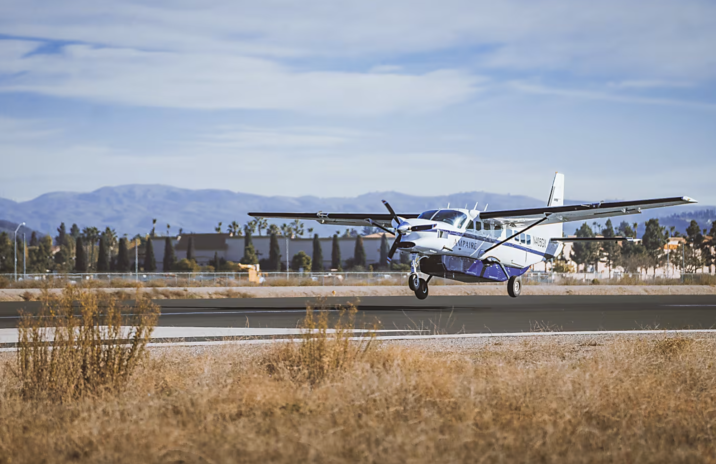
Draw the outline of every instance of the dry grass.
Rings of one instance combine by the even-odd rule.
[[[213,349],[164,348],[155,350],[137,368],[126,387],[57,403],[18,395],[20,380],[8,374],[14,364],[11,360],[0,371],[0,463],[45,462],[164,462],[168,463],[301,462],[333,463],[338,462],[577,462],[716,462],[716,369],[713,363],[716,340],[679,337],[625,338],[585,342],[527,339],[438,352],[410,345],[377,345],[369,338],[362,343],[349,342],[352,312],[345,310],[336,335],[327,331],[327,316],[310,314],[304,325],[316,334],[291,343],[259,347],[224,346]]]
[[[19,335],[16,367],[13,371],[19,382],[19,392],[22,397],[38,400],[66,401],[89,394],[96,395],[106,390],[115,391],[123,387],[145,352],[145,348],[158,317],[159,309],[138,291],[131,311],[123,311],[123,307],[110,295],[93,293],[81,288],[67,287],[60,296],[52,296],[47,292],[43,292],[42,309],[36,317],[23,316],[19,324]]]
[[[277,346],[264,357],[261,362],[269,375],[277,379],[287,379],[302,384],[315,385],[327,379],[333,378],[369,358],[375,345],[375,331],[371,331],[362,337],[354,333],[356,308],[353,304],[339,309],[338,317],[333,323],[329,323],[329,311],[320,311],[317,316],[312,307],[307,308],[307,314],[300,326],[304,331],[300,343],[285,343]],[[328,309],[324,300],[320,309]]]

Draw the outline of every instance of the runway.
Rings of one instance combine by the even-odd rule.
[[[539,332],[550,331],[613,331],[649,329],[708,329],[716,327],[716,295],[683,296],[525,296],[515,299],[504,296],[435,296],[423,301],[410,297],[327,298],[322,304],[311,298],[284,298],[155,300],[161,306],[160,327],[263,328],[283,329],[295,328],[304,315],[307,305],[321,307],[333,317],[337,315],[336,307],[353,302],[358,309],[356,319],[358,328],[372,326],[377,320],[383,330],[427,331],[431,333],[460,334]],[[19,319],[18,312],[23,309],[30,314],[37,314],[39,302],[1,302],[0,307],[0,328],[15,328]]]

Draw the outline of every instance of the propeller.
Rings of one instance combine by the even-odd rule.
[[[398,248],[403,232],[398,229],[398,228],[402,221],[401,219],[395,212],[388,202],[382,199],[384,205],[392,216],[392,221],[395,221],[395,226],[396,238],[393,243],[389,251],[388,256],[388,260],[391,261],[394,255]]]

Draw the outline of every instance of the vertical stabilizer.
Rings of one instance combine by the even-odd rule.
[[[546,206],[564,206],[564,175],[560,173],[556,173],[553,183],[548,202]]]
[[[548,201],[547,206],[564,206],[564,175],[560,173],[556,173],[555,176]],[[547,225],[542,228],[545,234],[551,237],[563,237],[563,225],[561,222]],[[558,254],[561,250],[561,244],[556,251]]]

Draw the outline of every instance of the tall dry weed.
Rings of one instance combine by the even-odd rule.
[[[355,320],[357,308],[353,305],[338,308],[337,319],[331,323],[329,313],[324,302],[317,314],[313,307],[307,307],[306,315],[300,325],[304,332],[297,342],[278,345],[266,355],[264,362],[265,368],[270,374],[279,378],[287,378],[300,383],[306,382],[313,385],[343,371],[364,359],[375,346],[375,331],[371,330],[357,334]]]
[[[36,317],[24,314],[20,320],[16,370],[22,396],[28,399],[46,399],[56,401],[64,401],[89,394],[97,394],[103,391],[121,389],[145,353],[145,348],[158,318],[159,308],[138,290],[132,307],[124,307],[114,295],[94,292],[84,288],[66,287],[60,296],[54,296],[45,290],[42,295],[42,309]]]

